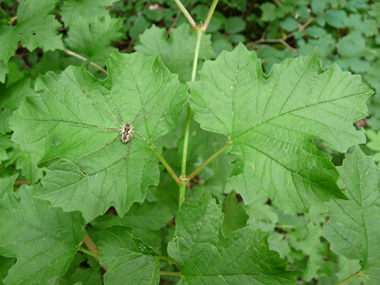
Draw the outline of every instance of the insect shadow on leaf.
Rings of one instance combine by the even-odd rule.
[[[153,103],[150,107],[148,111],[136,122],[137,119],[143,109],[150,99],[150,94],[136,115],[132,123],[125,123],[120,113],[114,105],[112,105],[105,95],[102,90],[100,90],[104,97],[107,101],[115,110],[120,120],[120,121],[108,111],[95,99],[80,85],[65,71],[64,72],[69,79],[71,81],[80,88],[82,92],[98,105],[102,109],[117,123],[120,124],[121,128],[117,128],[95,127],[74,125],[72,126],[87,128],[96,128],[116,131],[120,132],[113,140],[94,150],[74,160],[77,161],[115,142],[120,134],[121,142],[125,144],[129,142],[128,149],[121,166],[112,184],[105,194],[100,196],[93,191],[91,192],[99,198],[103,198],[108,195],[112,188],[115,184],[117,180],[126,161],[129,154],[132,142],[133,134],[135,134],[142,139],[149,142],[151,141],[147,139],[138,134],[134,129],[150,112],[156,103],[162,91],[165,87],[170,78],[171,74],[170,72],[169,75],[164,84],[161,88],[156,98]]]

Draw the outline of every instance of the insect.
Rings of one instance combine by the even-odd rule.
[[[162,91],[165,87],[170,78],[171,74],[169,75],[157,96],[147,112],[136,122],[137,119],[141,113],[141,112],[150,99],[150,95],[148,95],[148,99],[146,101],[142,106],[136,115],[132,123],[125,123],[120,113],[116,107],[111,104],[105,95],[102,90],[100,90],[104,97],[107,101],[114,109],[118,115],[119,119],[115,116],[114,116],[95,99],[80,85],[65,71],[64,72],[69,79],[71,81],[81,89],[81,91],[93,101],[113,119],[115,123],[119,124],[120,128],[95,127],[75,125],[74,126],[86,128],[96,128],[117,131],[118,133],[116,137],[111,141],[92,151],[75,159],[74,161],[77,161],[115,142],[120,135],[121,143],[126,144],[129,142],[128,148],[122,164],[112,184],[105,194],[101,196],[97,195],[93,190],[93,194],[99,198],[103,198],[108,195],[112,188],[115,184],[126,161],[130,151],[132,140],[134,134],[144,140],[149,142],[150,140],[147,139],[138,134],[134,129],[145,117],[149,114],[156,103]]]

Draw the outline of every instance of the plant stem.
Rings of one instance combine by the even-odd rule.
[[[196,76],[197,66],[199,56],[199,52],[201,41],[201,40],[203,33],[202,29],[198,29],[197,32],[197,36],[195,50],[193,65],[193,67],[191,77],[191,81],[195,81]]]
[[[359,271],[359,272],[349,277],[341,282],[337,283],[337,285],[341,285],[345,284],[362,275],[362,271]]]
[[[173,178],[178,185],[181,183],[179,179],[172,168],[170,166],[166,161],[157,151],[153,145],[150,147],[153,152],[160,161],[164,166],[168,172]]]
[[[186,177],[186,171],[187,151],[188,147],[189,137],[191,118],[191,109],[189,104],[187,110],[186,128],[185,129],[184,142],[182,158],[181,171],[180,181],[179,206],[179,210],[185,199],[185,191],[188,180]],[[197,29],[197,37],[196,41],[192,73],[191,77],[191,81],[195,81],[198,59],[201,40],[203,33],[202,29]]]
[[[230,141],[220,149],[204,162],[190,174],[187,178],[189,180],[190,180],[198,173],[207,165],[215,158],[219,155],[232,144],[232,141]]]
[[[95,244],[89,236],[86,230],[85,235],[85,237],[82,242],[86,245],[89,250],[83,249],[82,247],[78,247],[78,250],[88,254],[92,256],[100,263],[100,258],[99,260],[98,255],[100,251],[96,246]],[[106,266],[101,265],[103,269],[107,271],[109,268]],[[91,253],[88,253],[89,252]]]
[[[66,49],[67,50],[64,50],[65,53],[75,57],[85,62],[87,61],[87,59],[71,51]],[[104,69],[99,66],[93,62],[89,62],[89,64],[93,66],[102,72],[108,75],[108,72]]]
[[[206,17],[205,23],[201,26],[203,32],[205,32],[206,31],[209,24],[211,20],[213,14],[215,10],[216,6],[218,2],[218,0],[213,0],[212,4],[211,4],[210,8]]]
[[[181,2],[180,0],[174,0],[179,8],[182,12],[189,22],[193,29],[194,30],[198,29],[196,24],[192,17],[184,6]]]
[[[98,259],[98,255],[97,254],[90,251],[81,247],[78,247],[78,251],[82,252],[94,257],[96,259]]]
[[[179,264],[173,259],[168,257],[161,256],[157,257],[162,260],[164,260],[170,263],[170,264],[174,264],[179,268],[180,268]]]
[[[160,271],[160,275],[167,275],[176,276],[180,276],[182,275],[178,272],[168,272]]]

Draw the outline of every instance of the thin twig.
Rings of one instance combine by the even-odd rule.
[[[342,285],[347,283],[362,275],[362,273],[364,272],[360,271],[359,272],[353,275],[342,281],[336,284],[338,285]]]
[[[309,24],[315,20],[317,19],[315,18],[311,18],[307,20],[304,25],[301,26],[298,30],[293,32],[289,34],[285,37],[285,40],[289,39],[289,38],[294,36],[295,34],[296,33],[302,31],[303,31],[307,28]]]
[[[297,54],[298,54],[298,52],[296,48],[294,48],[285,41],[292,37],[298,32],[305,30],[311,22],[312,22],[317,19],[315,18],[310,18],[312,19],[308,19],[298,30],[291,33],[285,36],[284,38],[280,39],[265,39],[266,34],[268,29],[268,26],[265,30],[262,35],[260,39],[246,45],[252,44],[255,45],[265,43],[280,43]]]
[[[96,256],[93,255],[96,260],[100,263],[100,261],[98,257],[97,257],[100,251],[96,246],[95,244],[89,236],[86,230],[85,234],[85,238],[83,239],[83,243],[86,245],[90,252],[94,253]],[[109,268],[106,266],[101,265],[104,270],[107,271]]]
[[[24,180],[18,180],[20,181],[16,181],[15,180],[14,185],[21,185],[25,184],[30,185],[31,184],[30,181]]]
[[[175,1],[177,5],[180,9],[189,22],[194,31],[197,29],[197,26],[195,22],[192,17],[184,6],[181,2],[180,0],[173,0]]]
[[[169,35],[170,35],[178,20],[181,14],[182,13],[180,9],[179,10],[172,24],[168,30],[166,34],[167,37],[169,37]],[[189,2],[190,1],[187,1],[184,6],[187,6]],[[191,8],[193,5],[192,3]]]
[[[167,170],[168,172],[173,178],[178,185],[180,184],[180,180],[179,179],[172,168],[170,166],[166,161],[157,151],[154,146],[152,146],[150,147],[153,152],[160,161],[164,166]]]
[[[87,62],[87,59],[83,57],[78,54],[76,54],[76,53],[66,49],[67,50],[64,50],[65,53],[75,57],[85,62]],[[93,62],[89,62],[89,64],[93,66],[102,72],[108,75],[108,72],[104,69],[99,66]]]
[[[206,31],[208,26],[210,22],[216,7],[218,2],[218,0],[213,0],[213,1],[211,5],[205,20],[205,22],[202,26],[203,33],[204,32]]]
[[[219,155],[233,143],[232,141],[228,141],[224,146],[215,153],[209,158],[205,161],[197,168],[188,176],[187,177],[187,181],[189,181],[198,173],[207,165],[214,159]]]

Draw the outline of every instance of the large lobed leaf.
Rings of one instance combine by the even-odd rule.
[[[317,150],[313,143],[313,138],[320,138],[339,152],[345,152],[349,146],[366,141],[362,130],[357,132],[351,124],[366,115],[366,99],[372,94],[371,90],[360,82],[360,77],[342,71],[335,65],[323,70],[315,54],[295,59],[288,59],[272,68],[270,75],[266,76],[262,71],[259,60],[254,52],[249,52],[243,45],[239,45],[232,53],[223,52],[214,63],[206,61],[200,74],[202,80],[188,83],[191,89],[192,98],[191,105],[195,113],[195,118],[203,129],[227,135],[233,143],[231,154],[236,156],[230,176],[230,180],[237,192],[242,195],[246,203],[250,203],[258,195],[267,194],[282,209],[289,209],[300,212],[307,211],[314,202],[327,201],[332,198],[346,198],[336,184],[338,173],[330,160],[330,156]]]
[[[79,244],[84,237],[84,225],[82,217],[79,213],[65,213],[60,209],[52,208],[48,202],[33,198],[36,187],[22,187],[14,194],[12,188],[16,175],[8,179],[4,179],[0,180],[0,187],[5,187],[4,189],[0,189],[0,193],[3,192],[3,196],[0,202],[0,255],[8,257],[16,257],[17,261],[8,272],[8,274],[5,280],[5,284],[58,284],[59,277],[64,275],[73,259]],[[9,184],[9,179],[14,180]]]
[[[150,148],[151,143],[144,141],[136,135],[126,144],[121,143],[119,131],[97,128],[121,128],[113,117],[121,121],[114,107],[118,110],[124,122],[132,123],[140,109],[144,106],[136,121],[142,119],[134,130],[144,138],[154,141],[175,128],[179,116],[188,98],[186,86],[179,83],[177,76],[170,73],[156,57],[147,57],[139,54],[125,55],[114,53],[108,59],[109,79],[104,82],[99,82],[83,69],[77,68],[69,68],[61,75],[50,73],[38,80],[36,87],[40,94],[27,97],[10,121],[14,133],[12,140],[19,143],[24,150],[44,149],[44,161],[60,157],[64,159],[51,166],[48,174],[42,181],[43,187],[39,193],[39,197],[51,201],[52,205],[62,207],[64,211],[80,210],[87,221],[103,213],[113,204],[122,217],[135,201],[143,202],[148,185],[157,185],[159,177],[157,160]],[[130,152],[123,166],[123,161],[130,146]],[[110,188],[119,172],[120,173],[113,187]],[[90,94],[86,96],[80,87]],[[101,147],[114,140],[114,143]],[[143,118],[151,107],[149,114]]]
[[[278,253],[270,250],[267,242],[268,234],[258,230],[254,230],[248,226],[231,233],[226,239],[223,235],[221,225],[224,217],[220,207],[216,204],[209,193],[204,193],[194,205],[183,203],[181,210],[177,212],[175,238],[168,246],[168,252],[171,257],[178,262],[181,269],[181,279],[180,284],[292,284],[296,282],[295,278],[298,272],[286,271],[287,261],[280,259]]]
[[[324,228],[324,236],[328,239],[331,244],[331,250],[352,260],[360,260],[361,270],[360,275],[368,279],[371,284],[380,284],[380,236],[379,232],[380,228],[380,171],[374,162],[372,157],[366,157],[357,145],[353,154],[347,154],[342,167],[340,167],[341,178],[348,196],[349,200],[346,201],[334,199],[328,203],[330,210],[330,219]]]

